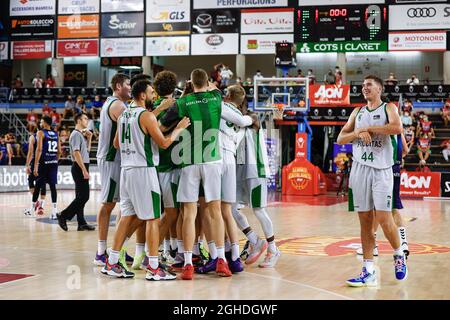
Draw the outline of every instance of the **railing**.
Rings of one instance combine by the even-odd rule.
[[[8,122],[9,129],[13,128],[14,130],[14,135],[17,137],[21,136],[21,141],[24,142],[28,140],[29,136],[28,130],[27,129],[25,125],[15,113],[11,112],[7,111],[9,112],[2,112],[1,115],[1,121],[4,122]]]

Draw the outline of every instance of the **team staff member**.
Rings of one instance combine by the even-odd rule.
[[[87,129],[89,119],[86,113],[80,113],[75,115],[74,120],[76,124],[75,130],[71,134],[69,141],[70,149],[73,162],[71,171],[73,179],[75,183],[75,198],[67,208],[57,215],[59,225],[64,231],[68,230],[66,222],[67,220],[71,220],[77,214],[78,227],[78,231],[82,231],[86,230],[90,231],[95,230],[95,226],[88,225],[84,217],[84,209],[85,205],[89,199],[89,153],[91,146],[91,141],[93,133]]]

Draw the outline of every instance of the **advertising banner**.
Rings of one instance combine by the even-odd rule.
[[[334,6],[343,5],[364,4],[377,4],[377,3],[381,4],[385,3],[385,0],[299,0],[299,6]]]
[[[338,172],[342,173],[347,166],[348,169],[349,158],[348,154],[352,154],[352,144],[339,145],[335,142],[333,145],[333,155],[332,170],[334,173]]]
[[[10,0],[10,11],[9,16],[29,16],[50,15],[56,15],[56,0]]]
[[[302,132],[300,133],[296,133],[295,155],[296,158],[302,158],[306,159],[307,157],[308,143],[308,138],[307,133]]]
[[[74,15],[64,16],[58,16],[58,38],[62,39],[71,38],[99,38],[99,15],[78,15]]]
[[[8,42],[0,42],[0,60],[8,60]]]
[[[15,17],[11,18],[11,39],[28,39],[32,38],[37,39],[48,39],[54,37],[55,29],[55,16],[40,16],[38,17]]]
[[[87,87],[87,64],[64,64],[64,78],[63,87]],[[47,75],[51,73],[51,64],[47,64],[46,71]]]
[[[370,52],[387,51],[388,49],[387,41],[345,41],[341,42],[303,42],[297,43],[297,53],[315,53],[338,52]]]
[[[147,37],[146,42],[146,56],[182,56],[189,55],[190,49],[190,36],[176,36],[174,37]]]
[[[450,196],[450,173],[441,173],[441,195],[439,196],[449,198]]]
[[[51,58],[53,55],[53,40],[43,40],[41,41],[15,41],[11,42],[11,59],[38,59]]]
[[[262,10],[242,10],[241,15],[241,34],[248,34],[255,33],[253,34],[268,33],[292,33],[294,30],[294,9],[264,9]]]
[[[104,57],[102,58],[101,59],[101,66],[106,67],[130,66],[137,66],[141,67],[142,65],[142,57],[114,57],[110,58]]]
[[[275,34],[267,35],[261,34],[263,35],[241,35],[241,44],[240,48],[241,54],[275,54],[276,50],[275,45],[279,42],[294,42],[294,34]]]
[[[441,183],[440,181],[441,173],[437,172],[409,172],[403,171],[401,174],[401,182],[400,195],[407,197],[439,197],[441,189]]]
[[[144,9],[144,0],[101,0],[101,12],[105,13],[108,12],[122,12],[143,11]]]
[[[99,13],[99,6],[100,0],[58,0],[58,14],[73,14],[77,13],[81,14],[90,13]]]
[[[124,13],[102,14],[101,33],[101,37],[121,37],[140,36],[144,36],[144,12],[140,13]]]
[[[101,39],[101,57],[125,57],[142,56],[144,51],[144,39],[139,37],[140,38],[115,38]]]
[[[193,5],[194,9],[211,9],[218,8],[216,9],[238,8],[243,8],[266,7],[286,7],[288,4],[288,0],[193,0]]]
[[[318,84],[314,85],[309,85],[309,94],[310,104],[312,107],[319,106],[325,107],[334,106],[350,106],[350,85],[343,85],[339,86],[333,85],[323,85]]]
[[[146,36],[167,35],[186,35],[190,34],[190,0],[147,0],[146,13]]]
[[[450,29],[450,3],[444,4],[436,4],[428,3],[426,4],[396,5],[389,6],[389,30],[423,30]]]
[[[447,31],[424,31],[422,32],[393,32],[389,33],[389,51],[446,51],[447,47]]]
[[[92,39],[88,40],[57,40],[57,57],[60,58],[66,57],[89,56],[98,56],[99,48],[99,43],[98,39]]]
[[[201,34],[210,33],[238,33],[240,30],[239,24],[240,22],[240,10],[194,10],[192,16],[192,33],[197,33]]]
[[[192,34],[192,43],[195,43],[195,46],[192,46],[191,53],[193,55],[217,55],[238,54],[239,40],[239,34]]]

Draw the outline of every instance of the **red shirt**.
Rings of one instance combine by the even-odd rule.
[[[43,106],[42,111],[43,114],[47,114],[47,115],[51,114],[52,110],[53,109],[49,106]]]
[[[429,149],[430,141],[429,139],[421,138],[419,140],[418,147],[420,150],[424,150],[424,151]]]
[[[45,87],[48,88],[53,88],[55,85],[55,81],[52,79],[47,79],[45,82]]]
[[[423,121],[421,122],[422,132],[427,133],[431,131],[431,126],[432,122],[430,121],[424,122],[426,121]]]
[[[27,122],[36,122],[37,120],[37,118],[35,114],[33,113],[29,113],[27,116]]]
[[[59,124],[60,122],[60,114],[56,112],[52,112],[51,115],[52,119],[52,123]]]

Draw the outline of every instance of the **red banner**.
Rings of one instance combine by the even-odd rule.
[[[338,86],[334,85],[309,85],[309,93],[310,105],[313,107],[319,107],[342,106],[350,106],[350,85],[342,85]]]
[[[297,133],[296,136],[295,156],[295,157],[299,158],[303,158],[306,159],[307,157],[308,142],[306,133]]]
[[[12,59],[40,59],[51,58],[53,55],[53,40],[43,40],[41,41],[16,41],[12,42]]]
[[[441,174],[438,172],[409,172],[403,171],[401,174],[401,182],[400,195],[406,197],[440,197],[440,182]]]
[[[57,43],[57,57],[65,57],[86,56],[98,56],[99,47],[99,43],[97,39],[93,40],[59,40]]]

